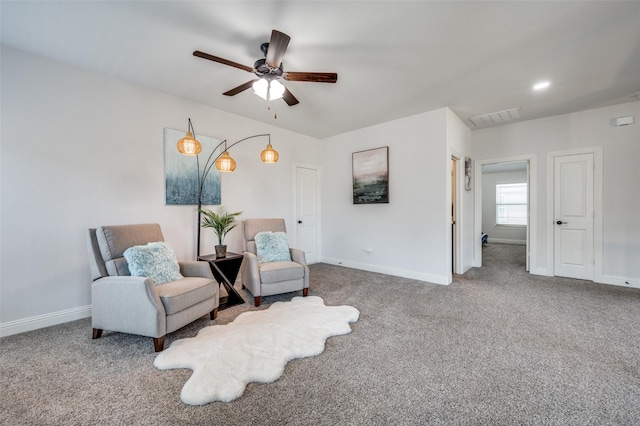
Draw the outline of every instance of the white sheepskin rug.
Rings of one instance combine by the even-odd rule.
[[[305,297],[295,297],[289,302],[275,302],[268,309],[242,313],[232,322],[226,325],[215,325],[204,328],[194,337],[176,341],[155,358],[154,365],[157,369],[187,368],[193,370],[193,374],[186,382],[181,392],[181,402],[192,405],[201,405],[216,401],[229,402],[241,396],[248,382],[270,383],[282,376],[286,364],[289,360],[317,355],[323,352],[326,339],[332,336],[348,334],[352,331],[349,323],[358,321],[360,311],[350,306],[326,306],[320,297],[310,296]]]

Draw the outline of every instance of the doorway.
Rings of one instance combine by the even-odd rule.
[[[537,229],[537,160],[535,155],[525,155],[520,156],[483,160],[478,160],[475,170],[476,190],[476,197],[474,227],[477,233],[474,246],[474,267],[482,267],[482,233],[486,232],[490,242],[492,231],[488,231],[483,227],[484,216],[488,214],[495,215],[495,213],[486,213],[483,209],[485,202],[483,195],[483,171],[486,167],[505,170],[516,168],[525,170],[527,195],[526,212],[526,227],[524,231],[524,236],[517,237],[515,241],[507,241],[511,238],[503,237],[504,242],[512,243],[524,239],[525,251],[525,270],[534,273],[538,273],[537,254],[537,239],[536,235]],[[493,212],[495,212],[496,204],[493,200]],[[497,232],[493,232],[495,241]],[[495,223],[491,229],[496,230]],[[494,186],[494,196],[496,190]]]
[[[519,161],[488,164],[482,166],[482,185],[479,189],[482,193],[482,247],[492,247],[498,244],[503,246],[502,253],[511,253],[510,257],[519,265],[524,265],[524,270],[529,271],[526,248],[527,244],[529,227],[529,173],[527,161]],[[513,258],[514,253],[521,253],[520,258]],[[524,250],[519,250],[523,247],[516,246],[524,246]],[[508,257],[503,256],[504,260]]]

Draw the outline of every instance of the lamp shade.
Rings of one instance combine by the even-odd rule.
[[[184,155],[191,156],[195,156],[199,154],[202,150],[202,146],[199,141],[195,138],[191,132],[186,132],[186,136],[179,140],[177,144],[177,148],[180,153]]]
[[[270,83],[270,98],[271,100],[275,99],[279,99],[283,97],[285,89],[284,85],[281,84],[281,83],[276,80],[271,80]]]
[[[215,162],[215,166],[218,171],[223,172],[233,172],[236,167],[236,161],[229,155],[228,151],[225,150],[221,155]]]
[[[261,158],[262,162],[267,163],[275,163],[279,160],[279,155],[277,151],[273,148],[271,144],[269,143],[266,148],[266,149],[262,151],[261,156]]]
[[[253,83],[254,94],[255,94],[266,100],[273,100],[282,98],[286,87],[276,80],[270,80],[262,78]]]

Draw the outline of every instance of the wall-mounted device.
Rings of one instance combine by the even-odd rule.
[[[635,117],[632,115],[628,116],[621,117],[613,118],[612,118],[610,122],[612,127],[617,127],[630,125],[635,123]]]

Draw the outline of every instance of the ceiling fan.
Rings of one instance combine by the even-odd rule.
[[[233,96],[253,87],[257,94],[268,100],[281,98],[290,106],[300,103],[293,94],[277,80],[310,82],[333,83],[337,82],[337,74],[328,72],[285,72],[282,66],[282,60],[290,40],[289,36],[276,30],[272,30],[270,41],[261,45],[261,49],[266,58],[255,61],[253,68],[222,58],[196,50],[192,55],[254,73],[257,77],[222,94],[228,96]]]

